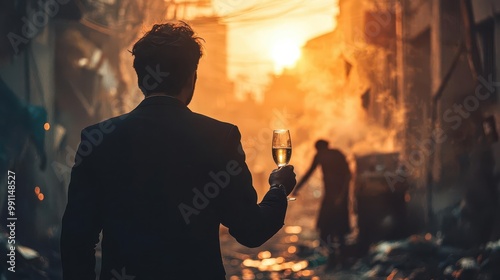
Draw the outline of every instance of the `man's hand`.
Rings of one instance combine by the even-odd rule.
[[[296,175],[293,170],[295,168],[291,165],[286,165],[286,166],[273,170],[269,178],[269,184],[271,185],[276,184],[285,186],[285,191],[287,196],[291,193],[295,186],[297,182],[296,179]]]

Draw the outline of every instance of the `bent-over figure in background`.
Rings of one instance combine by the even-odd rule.
[[[323,199],[317,221],[317,228],[319,231],[322,245],[327,247],[329,251],[329,255],[326,270],[330,270],[334,268],[336,264],[336,253],[333,249],[332,244],[336,236],[339,244],[340,263],[344,265],[345,257],[345,236],[350,230],[348,203],[349,189],[349,184],[351,177],[351,173],[345,155],[340,151],[336,149],[329,149],[327,140],[318,140],[315,145],[317,152],[309,169],[297,185],[291,196],[296,195],[309,178],[318,165],[321,165],[323,175],[324,189]]]

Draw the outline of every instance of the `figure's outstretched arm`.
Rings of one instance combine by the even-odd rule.
[[[312,163],[309,169],[308,170],[299,182],[292,193],[292,195],[297,195],[298,191],[302,188],[305,183],[310,177],[318,165],[317,154],[314,158]]]

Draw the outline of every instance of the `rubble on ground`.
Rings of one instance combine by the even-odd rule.
[[[233,270],[229,269],[228,279],[232,280],[255,279],[308,279],[312,280],[337,279],[357,279],[376,280],[380,279],[395,280],[426,280],[433,279],[456,280],[489,280],[500,279],[500,241],[492,242],[480,248],[466,250],[454,247],[442,245],[442,240],[430,234],[413,235],[405,239],[393,241],[384,241],[372,246],[367,254],[359,258],[351,258],[352,262],[349,267],[338,267],[333,272],[325,273],[324,268],[328,253],[318,247],[319,241],[315,240],[301,239],[302,234],[287,234],[284,229],[270,242],[265,244],[263,249],[249,249],[245,252],[227,257]],[[240,251],[245,251],[241,246]]]

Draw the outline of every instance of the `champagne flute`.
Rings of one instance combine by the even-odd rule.
[[[292,150],[291,139],[289,130],[283,129],[273,130],[272,147],[272,155],[275,162],[279,168],[286,166],[289,162],[291,158]],[[286,198],[290,201],[297,200],[294,198]]]

